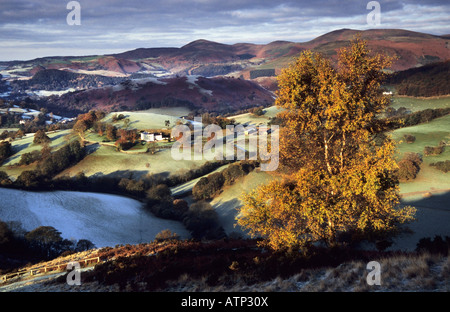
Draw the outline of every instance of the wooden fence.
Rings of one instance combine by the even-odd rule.
[[[59,264],[51,266],[45,266],[37,268],[25,270],[20,271],[8,274],[2,276],[2,281],[5,282],[10,279],[14,277],[26,275],[30,275],[31,276],[42,273],[47,273],[53,271],[60,271],[66,269],[69,263],[79,263],[81,267],[83,263],[85,267],[86,266],[90,265],[88,264],[99,263],[100,261],[100,257],[93,257],[95,258],[90,258],[74,261],[66,262],[68,263]]]

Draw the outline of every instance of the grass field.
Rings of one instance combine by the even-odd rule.
[[[229,234],[233,232],[243,235],[246,234],[237,226],[235,227],[238,210],[242,205],[240,198],[243,194],[251,191],[260,185],[267,183],[275,178],[275,176],[268,172],[260,171],[253,171],[243,178],[239,179],[235,184],[224,188],[222,192],[211,201],[211,204],[217,213],[220,221],[226,233]]]
[[[396,109],[401,108],[399,107],[404,107],[412,112],[423,110],[430,108],[432,109],[445,108],[450,107],[450,96],[446,96],[433,98],[418,98],[408,97],[394,96],[392,103],[392,107]]]
[[[229,166],[229,164],[222,166],[211,172],[201,177],[196,178],[189,181],[171,188],[172,195],[175,196],[179,196],[190,192],[195,185],[202,177],[207,176],[211,174],[216,172],[220,172]]]
[[[428,123],[399,129],[392,132],[393,139],[400,143],[398,145],[398,159],[406,152],[414,152],[422,155],[423,161],[420,171],[416,179],[411,182],[401,183],[401,192],[406,193],[420,191],[428,191],[442,189],[450,189],[450,182],[449,173],[444,173],[430,166],[431,162],[444,161],[450,159],[450,147],[446,146],[440,155],[432,156],[424,156],[424,150],[425,146],[436,146],[442,141],[450,142],[450,114],[436,119]],[[416,139],[414,143],[406,143],[402,137],[406,134],[414,135]]]
[[[33,144],[34,134],[27,134],[26,136],[20,139],[16,139],[11,143],[13,150],[13,155],[8,158],[2,165],[0,170],[4,171],[11,177],[16,178],[25,170],[33,170],[36,166],[33,164],[26,166],[16,166],[19,162],[21,158],[24,153],[29,153],[36,150],[39,151],[42,149],[42,145],[37,144]],[[47,134],[51,141],[50,145],[53,151],[58,149],[70,141],[74,137],[71,130],[64,130],[60,131],[48,132]]]
[[[130,120],[129,127],[140,130],[151,129],[158,129],[165,128],[165,121],[169,119],[170,123],[169,128],[175,126],[178,120],[185,121],[181,117],[189,114],[190,110],[186,108],[180,107],[175,107],[171,108],[158,108],[141,111],[136,111],[130,112],[126,111],[110,113],[102,120],[105,122],[112,122],[112,116],[122,114]],[[122,128],[123,124],[123,120],[113,123]]]
[[[271,106],[269,107],[264,109],[264,115],[260,116],[253,115],[252,113],[247,113],[231,116],[229,118],[234,120],[239,123],[243,125],[257,125],[261,124],[266,126],[269,121],[269,118],[271,118],[275,117],[280,111],[284,110],[275,106]]]
[[[398,153],[397,157],[400,159],[404,153],[409,152],[419,153],[422,157],[423,161],[421,168],[416,178],[412,181],[400,183],[400,192],[403,204],[413,206],[417,209],[416,220],[409,227],[413,233],[403,235],[394,241],[393,249],[408,249],[413,250],[418,240],[424,237],[434,237],[435,235],[450,236],[450,228],[448,225],[450,221],[450,208],[449,204],[450,184],[450,173],[445,173],[431,166],[431,163],[450,159],[450,146],[446,146],[442,154],[435,156],[424,156],[424,150],[425,146],[436,146],[442,141],[450,142],[450,114],[436,119],[424,124],[398,129],[392,132],[392,136],[398,143]],[[402,137],[406,134],[414,135],[416,139],[414,143],[406,143]],[[414,108],[425,107],[426,101],[416,100]],[[446,104],[438,100],[429,100],[442,105]]]
[[[59,176],[66,175],[73,176],[82,171],[87,176],[92,176],[96,174],[109,175],[117,177],[129,177],[131,174],[133,178],[139,179],[152,174],[158,174],[163,177],[167,177],[172,174],[176,174],[188,170],[195,168],[206,162],[206,160],[174,160],[171,155],[171,149],[162,149],[153,155],[149,153],[132,155],[119,152],[116,151],[115,147],[103,146],[96,146],[96,151],[88,155],[80,162],[74,166],[60,173]]]

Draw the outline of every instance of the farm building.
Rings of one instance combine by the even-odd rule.
[[[149,142],[160,141],[164,139],[162,135],[162,133],[157,134],[153,133],[143,132],[141,134],[141,140],[143,140]]]

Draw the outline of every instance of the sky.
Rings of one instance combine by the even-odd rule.
[[[245,42],[263,44],[278,40],[305,42],[331,31],[344,28],[363,30],[381,28],[398,28],[438,35],[450,34],[450,0],[382,0],[378,1],[358,0],[349,1],[335,0],[248,0],[107,0],[78,0],[79,8],[69,5],[70,0],[0,0],[0,61],[17,60],[28,60],[45,56],[77,56],[118,53],[139,48],[166,47],[180,47],[194,40],[203,39],[229,44]],[[368,6],[369,2],[376,2],[375,6]]]

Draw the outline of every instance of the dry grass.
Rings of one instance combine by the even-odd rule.
[[[450,257],[425,253],[420,255],[405,255],[379,259],[381,267],[381,285],[368,285],[367,280],[368,271],[364,262],[354,261],[337,266],[319,269],[306,269],[288,278],[283,279],[278,277],[269,281],[250,285],[241,280],[236,280],[234,284],[229,287],[223,285],[212,287],[205,284],[204,280],[192,279],[187,275],[172,283],[167,290],[172,291],[221,291],[244,292],[248,291],[267,292],[372,292],[431,291],[446,292],[450,290]]]
[[[274,262],[266,262],[267,267],[261,267],[264,255],[255,251],[253,242],[238,241],[201,243],[197,242],[183,242],[172,241],[168,242],[118,246],[114,248],[105,248],[80,254],[75,254],[63,259],[57,259],[59,263],[64,261],[78,259],[82,256],[98,256],[105,262],[93,271],[82,276],[83,291],[152,291],[201,292],[205,291],[212,292],[403,292],[429,291],[438,292],[446,292],[450,290],[450,259],[445,255],[426,253],[397,254],[373,259],[380,263],[381,275],[381,285],[369,285],[366,280],[371,269],[366,268],[369,259],[344,262],[336,266],[329,266],[312,269],[291,267],[291,272],[296,272],[284,277],[274,275],[267,279],[251,270],[263,270],[259,273],[273,269]],[[47,283],[39,286],[42,291],[72,291],[63,283]],[[117,275],[116,281],[121,281],[119,288],[116,282],[102,282],[107,272]],[[157,279],[160,289],[156,284],[149,288],[149,283],[154,283]],[[282,256],[278,261],[287,261]],[[178,274],[171,274],[174,269]],[[253,258],[254,266],[250,265]]]

